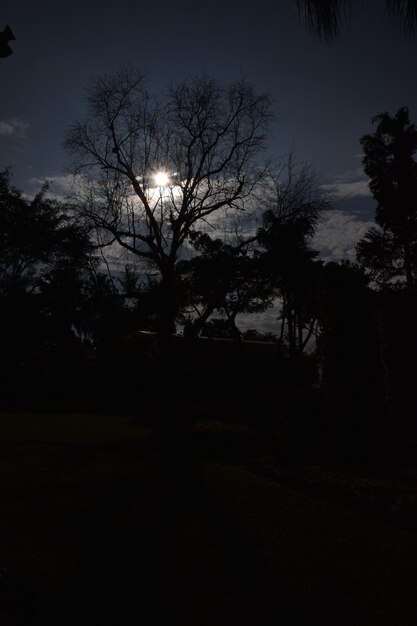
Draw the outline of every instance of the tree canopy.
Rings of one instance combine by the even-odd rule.
[[[417,150],[417,127],[410,122],[408,107],[401,107],[393,117],[385,112],[374,117],[373,122],[377,124],[375,132],[362,137],[361,142],[364,152],[363,162],[365,171],[369,178],[369,187],[377,203],[375,218],[378,228],[372,228],[359,243],[357,247],[358,260],[370,271],[373,279],[382,286],[403,280],[410,289],[415,284],[417,265],[417,163],[414,156]]]
[[[312,248],[311,241],[322,215],[329,209],[328,200],[315,183],[315,177],[310,167],[296,162],[292,154],[288,161],[270,175],[268,192],[263,195],[265,209],[257,235],[257,241],[262,250],[261,259],[264,275],[268,276],[282,302],[281,317],[281,338],[283,338],[285,330],[291,354],[302,353],[316,329],[317,315],[317,284],[321,263],[315,259],[319,253]]]
[[[33,290],[39,283],[39,279],[61,267],[84,268],[92,250],[88,234],[73,218],[65,205],[47,197],[47,185],[31,200],[27,200],[11,183],[10,174],[7,170],[0,173],[0,292],[3,296],[20,289],[24,291]]]

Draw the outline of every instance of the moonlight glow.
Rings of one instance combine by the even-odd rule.
[[[164,187],[168,185],[170,181],[170,179],[167,173],[162,171],[158,171],[154,176],[154,181],[157,187]]]

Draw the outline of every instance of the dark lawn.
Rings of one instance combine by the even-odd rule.
[[[0,624],[150,624],[163,623],[200,626],[265,624],[410,625],[417,623],[417,534],[393,528],[361,513],[288,489],[269,477],[253,472],[244,460],[261,453],[260,444],[241,432],[220,435],[217,446],[201,444],[205,436],[142,427],[135,418],[85,415],[4,415],[0,416],[1,455],[0,492]]]

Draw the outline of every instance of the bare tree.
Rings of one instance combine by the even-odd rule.
[[[310,236],[314,234],[316,228],[324,213],[330,209],[329,198],[318,185],[314,169],[312,165],[298,159],[296,152],[291,150],[287,156],[277,163],[271,164],[266,168],[260,193],[255,192],[258,210],[263,211],[262,220],[272,213],[277,221],[281,223],[291,222],[302,217],[308,223],[308,229]]]
[[[75,123],[67,133],[65,145],[72,158],[72,170],[82,175],[84,183],[82,197],[78,204],[80,212],[101,234],[103,243],[116,242],[131,253],[155,265],[160,273],[163,296],[160,317],[160,336],[167,338],[173,331],[178,308],[175,283],[176,265],[182,248],[192,230],[221,210],[243,210],[262,174],[257,159],[264,146],[271,115],[269,97],[264,94],[259,95],[243,80],[228,87],[204,75],[170,88],[162,98],[150,97],[145,87],[144,76],[131,69],[122,69],[115,74],[101,76],[92,82],[87,94],[88,112],[86,120]]]

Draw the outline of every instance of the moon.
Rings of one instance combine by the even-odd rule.
[[[170,181],[170,177],[169,176],[166,172],[160,171],[154,174],[154,181],[157,187],[164,187],[168,185]]]

